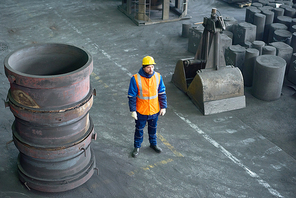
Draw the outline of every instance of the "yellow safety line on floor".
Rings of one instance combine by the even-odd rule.
[[[184,157],[182,154],[177,151],[176,150],[162,135],[158,134],[157,135],[158,137],[163,143],[165,145],[178,157]]]
[[[173,161],[174,160],[170,158],[170,159],[159,161],[161,162],[157,162],[152,165],[148,165],[145,167],[140,168],[137,170],[129,172],[128,175],[131,176],[136,175],[134,174],[140,171],[138,170],[142,170],[146,171],[151,169],[160,165],[163,165]],[[176,151],[176,150],[162,135],[158,134],[157,135],[159,139],[160,140],[161,140],[163,144],[167,146],[175,155],[177,157],[184,157],[180,152]]]
[[[159,161],[161,162],[157,162],[151,165],[147,165],[147,166],[141,168],[134,171],[132,171],[128,173],[126,173],[130,176],[132,176],[139,172],[141,170],[147,171],[153,168],[157,167],[161,165],[164,165],[173,161],[174,161],[173,159],[169,158],[170,159]]]

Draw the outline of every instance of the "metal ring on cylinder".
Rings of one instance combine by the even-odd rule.
[[[18,160],[18,169],[20,180],[24,183],[26,187],[45,192],[59,192],[69,190],[79,186],[86,182],[93,174],[96,168],[95,157],[90,147],[91,139],[96,136],[94,133],[94,125],[89,115],[89,111],[93,103],[93,92],[90,82],[90,75],[93,69],[93,65],[92,56],[84,50],[75,46],[65,44],[51,43],[26,46],[11,53],[4,60],[5,73],[10,83],[7,105],[15,116],[15,120],[12,127],[13,138],[15,145],[20,152]]]

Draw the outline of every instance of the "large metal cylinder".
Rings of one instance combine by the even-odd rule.
[[[264,46],[262,49],[262,55],[276,55],[276,48],[272,46]]]
[[[280,99],[284,79],[284,75],[286,66],[286,61],[282,58],[278,56],[270,55],[257,56],[255,65],[253,75],[254,73],[253,80],[252,95],[261,100],[270,101]]]
[[[261,11],[266,17],[264,30],[263,41],[266,43],[268,43],[268,38],[270,25],[273,23],[274,19],[274,12],[270,10],[263,10]]]
[[[254,22],[254,16],[256,13],[260,13],[261,11],[254,6],[251,6],[246,8],[245,18],[245,22],[252,23]]]
[[[15,116],[15,120],[13,124],[12,129],[14,143],[20,152],[18,159],[18,170],[20,180],[29,188],[45,192],[58,192],[70,190],[83,184],[92,176],[96,167],[94,155],[90,147],[91,139],[95,139],[94,125],[89,115],[89,111],[93,103],[93,91],[90,85],[90,75],[93,69],[93,63],[91,55],[83,49],[71,45],[63,44],[41,44],[26,46],[9,54],[4,61],[5,73],[10,83],[7,105]]]
[[[274,32],[274,36],[273,40],[276,41],[283,42],[289,45],[291,44],[292,34],[290,31],[286,30],[277,30],[275,31]]]
[[[256,40],[262,40],[264,35],[264,31],[266,18],[266,15],[258,13],[257,12],[254,16],[254,20],[253,24],[256,25]]]
[[[252,85],[253,77],[253,73],[255,61],[257,57],[258,57],[260,53],[258,49],[252,48],[250,48],[246,50],[244,66],[243,70],[242,74],[243,72],[244,85],[247,87],[251,87]]]
[[[269,32],[268,39],[268,43],[270,43],[274,41],[274,32],[277,30],[287,30],[288,28],[285,24],[279,23],[272,23],[271,25],[270,23]]]

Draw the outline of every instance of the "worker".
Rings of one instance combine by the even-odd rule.
[[[145,56],[142,61],[142,66],[137,74],[133,75],[130,81],[129,90],[128,89],[129,108],[132,116],[135,120],[134,148],[132,152],[132,157],[137,157],[139,153],[139,150],[143,141],[143,129],[148,121],[148,131],[150,147],[156,152],[159,153],[163,150],[157,145],[157,136],[156,134],[158,117],[159,115],[164,116],[166,112],[167,104],[167,98],[165,90],[165,86],[162,77],[159,73],[154,71],[154,65],[156,64],[153,57],[149,56]]]

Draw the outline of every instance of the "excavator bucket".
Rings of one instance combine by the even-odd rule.
[[[182,91],[185,93],[187,93],[188,88],[195,76],[197,71],[203,68],[205,64],[201,61],[194,60],[194,58],[190,58],[186,59],[182,59],[178,60],[176,65],[174,73],[172,77],[172,81],[175,85],[177,87]]]
[[[242,73],[238,67],[230,66],[226,66],[224,56],[219,46],[220,38],[220,33],[224,28],[224,23],[222,17],[216,15],[216,9],[212,9],[211,18],[204,18],[203,26],[205,27],[202,38],[195,57],[191,59],[182,59],[178,61],[171,81],[181,90],[189,96],[193,102],[201,111],[205,115],[213,114],[237,109],[244,108],[246,105],[244,93],[244,85]]]
[[[243,108],[246,106],[244,92],[243,78],[239,68],[231,66],[226,66],[219,69],[220,70],[205,69],[201,70],[195,77],[189,87],[187,93],[193,102],[201,111],[205,115],[213,114],[233,110]]]

